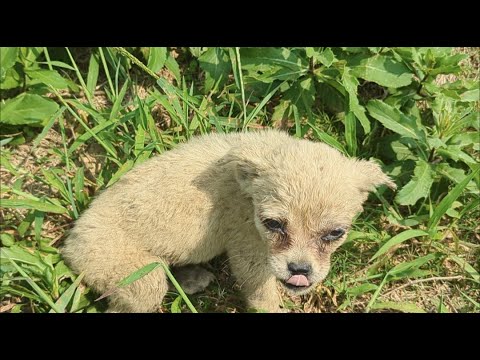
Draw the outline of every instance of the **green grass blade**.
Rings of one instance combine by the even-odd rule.
[[[110,89],[111,93],[114,94],[115,94],[115,90],[113,84],[108,67],[106,63],[105,57],[103,51],[103,50],[100,46],[98,49],[101,60],[107,79]]]
[[[87,86],[74,59],[68,47],[65,47],[66,50],[71,62],[73,67],[74,67],[77,77],[86,96],[89,103],[92,107],[92,108],[96,108],[95,107],[92,96],[93,94],[89,91]]]
[[[1,199],[0,202],[1,207],[8,208],[18,208],[31,209],[46,212],[59,214],[63,214],[67,212],[67,209],[62,206],[48,203],[40,201],[29,199],[25,199],[11,198],[9,199]]]
[[[92,53],[90,58],[88,71],[87,78],[87,82],[86,87],[89,92],[92,96],[95,94],[95,91],[98,79],[99,73],[99,64],[98,57],[96,54]]]
[[[28,283],[35,291],[39,296],[43,300],[57,313],[61,313],[63,312],[53,301],[38,285],[34,282],[22,268],[17,265],[13,259],[8,259],[17,270],[25,279]]]
[[[374,255],[370,260],[371,261],[384,254],[394,246],[395,246],[405,241],[414,237],[426,236],[428,233],[424,231],[420,230],[407,230],[393,237],[384,244]]]
[[[239,47],[235,47],[235,56],[236,60],[237,72],[238,78],[237,79],[240,86],[241,96],[242,100],[243,114],[243,129],[245,130],[247,122],[247,113],[246,104],[245,93],[241,63],[241,59],[240,54]]]
[[[435,209],[433,214],[428,224],[428,229],[433,232],[434,230],[443,216],[451,206],[453,203],[461,194],[470,181],[472,179],[477,176],[480,170],[480,166],[477,166],[475,170],[470,173],[464,180],[457,184],[449,194],[443,198],[439,205]]]
[[[345,137],[347,145],[348,153],[352,156],[356,156],[357,150],[356,127],[356,118],[353,112],[348,112],[346,116],[345,117]]]
[[[146,275],[161,266],[166,273],[166,274],[177,290],[189,308],[193,313],[197,313],[197,311],[186,295],[183,290],[174,277],[169,268],[166,264],[158,262],[154,262],[147,265],[137,270],[131,274],[120,281],[117,286],[120,287],[126,286],[140,279]],[[112,294],[117,289],[114,289],[102,295],[97,301],[103,298]]]
[[[55,304],[60,312],[65,312],[65,310],[67,306],[72,299],[75,293],[75,292],[84,276],[84,273],[81,273],[77,278],[69,287],[58,299],[55,303]],[[52,310],[49,312],[53,312],[53,308]]]

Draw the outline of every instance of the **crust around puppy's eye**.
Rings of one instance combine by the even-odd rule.
[[[338,239],[344,235],[346,231],[342,228],[337,228],[332,230],[327,234],[322,236],[321,239],[325,241],[333,241]]]
[[[285,226],[284,222],[278,220],[272,219],[266,219],[262,220],[263,225],[269,230],[273,232],[276,232],[281,234],[285,234]]]

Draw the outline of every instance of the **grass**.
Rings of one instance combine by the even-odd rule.
[[[3,84],[16,73],[26,82],[1,88],[2,106],[17,97],[30,94],[55,103],[50,112],[38,114],[38,121],[22,118],[19,107],[9,120],[3,117],[0,132],[1,155],[0,264],[0,312],[104,312],[107,302],[82,284],[82,275],[74,274],[63,262],[58,250],[73,224],[98,192],[114,183],[133,166],[168,150],[198,134],[238,131],[270,127],[282,128],[294,136],[325,142],[350,156],[379,159],[399,186],[397,193],[382,189],[371,196],[355,221],[347,242],[335,253],[328,278],[311,293],[302,297],[283,296],[284,306],[294,312],[480,312],[480,220],[478,127],[466,121],[474,116],[478,123],[479,102],[473,99],[478,83],[478,48],[461,48],[446,56],[418,49],[417,57],[433,58],[445,68],[435,75],[435,65],[429,64],[428,71],[410,58],[405,49],[370,48],[366,62],[375,67],[381,57],[403,58],[406,69],[420,79],[420,88],[397,84],[388,77],[378,79],[379,84],[362,78],[354,66],[340,74],[336,73],[355,56],[346,50],[309,48],[305,49],[264,50],[262,64],[252,52],[261,50],[189,48],[19,48],[15,62],[7,71]],[[206,265],[216,274],[218,280],[203,293],[187,297],[178,286],[166,295],[163,312],[246,312],[238,286],[229,271],[227,258],[218,257]],[[459,54],[467,54],[453,65],[446,63]],[[413,143],[404,139],[409,136],[416,139]]]

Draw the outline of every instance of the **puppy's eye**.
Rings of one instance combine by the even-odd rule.
[[[322,240],[327,241],[332,241],[336,240],[345,234],[345,230],[341,228],[336,228],[338,229],[335,229],[326,235],[325,234],[322,238]]]
[[[263,224],[267,229],[271,231],[276,232],[283,234],[285,233],[284,225],[282,222],[272,219],[265,219],[264,221],[263,219]]]

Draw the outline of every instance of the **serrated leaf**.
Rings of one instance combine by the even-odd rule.
[[[368,292],[375,291],[378,287],[377,285],[370,283],[366,283],[352,288],[347,289],[347,293],[352,296],[357,296]]]
[[[147,67],[155,73],[156,73],[162,69],[165,64],[167,57],[167,48],[165,47],[150,47],[149,50],[148,60]]]
[[[367,105],[367,108],[371,116],[379,121],[387,128],[405,137],[411,138],[425,142],[425,133],[418,127],[415,119],[402,113],[398,109],[378,100],[370,100]]]
[[[413,75],[405,65],[390,58],[388,58],[382,55],[377,55],[361,60],[359,65],[353,67],[352,71],[355,76],[378,84],[387,87],[397,88],[409,85],[412,81]]]
[[[1,199],[0,202],[1,207],[8,208],[19,208],[32,209],[40,211],[61,214],[68,212],[63,206],[57,205],[52,204],[40,201],[29,199],[19,199],[11,198],[9,199]]]
[[[426,236],[428,233],[424,231],[420,230],[415,230],[412,229],[404,231],[403,232],[393,237],[384,244],[374,255],[370,260],[371,261],[384,254],[394,246],[395,246],[401,243],[414,237]]]
[[[2,123],[13,125],[26,125],[39,124],[49,119],[59,108],[58,104],[53,101],[34,94],[24,93],[14,98],[6,101],[0,105],[0,119]]]
[[[414,171],[414,175],[410,181],[400,190],[395,199],[398,204],[405,205],[414,205],[420,198],[427,197],[429,193],[431,186],[433,182],[433,173],[430,164],[420,159],[416,161],[416,166]]]
[[[437,153],[442,156],[450,158],[455,161],[462,161],[467,164],[475,164],[478,162],[475,160],[469,155],[461,150],[462,146],[460,145],[450,145],[445,148],[441,148],[437,150]]]
[[[327,67],[330,67],[331,65],[336,59],[331,49],[330,48],[326,48],[322,50],[318,49],[320,48],[307,47],[306,49],[306,53],[307,57],[313,57],[314,59]]]
[[[205,82],[205,91],[208,92],[213,89],[216,83],[218,82],[217,89],[221,89],[228,79],[228,77],[232,69],[232,65],[227,52],[221,48],[217,47],[210,48],[198,58],[199,64],[203,71],[204,70],[206,75]]]
[[[349,68],[345,67],[342,78],[342,82],[345,88],[348,93],[349,105],[349,110],[353,112],[360,122],[366,134],[370,133],[370,122],[365,114],[365,108],[360,105],[357,95],[357,90],[359,83],[357,79],[352,75]]]
[[[265,48],[244,48],[240,49],[242,70],[247,72],[245,79],[251,78],[266,83],[270,83],[276,80],[296,80],[308,71],[308,66],[307,62],[293,51],[286,48],[276,48],[269,47]]]

